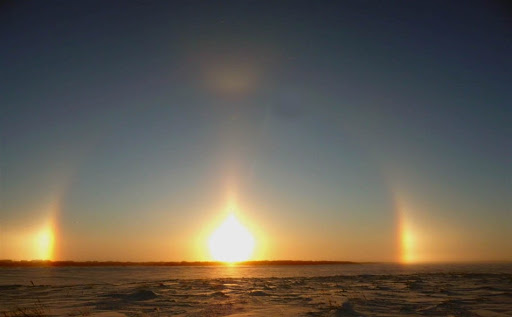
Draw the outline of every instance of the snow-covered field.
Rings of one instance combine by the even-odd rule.
[[[484,266],[442,266],[404,268],[399,266],[373,264],[354,266],[285,267],[207,268],[188,267],[172,268],[161,267],[59,268],[0,268],[0,316],[221,316],[452,316],[512,316],[512,265]]]

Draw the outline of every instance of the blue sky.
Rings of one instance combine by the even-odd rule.
[[[463,6],[441,2],[345,3],[313,2],[157,2],[150,3],[42,2],[9,3],[1,13],[0,37],[5,45],[1,54],[0,187],[1,258],[29,259],[37,257],[37,233],[49,229],[55,237],[51,258],[81,260],[209,260],[205,247],[207,237],[226,215],[229,203],[260,242],[253,257],[260,259],[394,260],[439,261],[512,260],[511,169],[511,18],[499,4],[474,1]],[[412,245],[405,247],[405,235],[415,236]]]

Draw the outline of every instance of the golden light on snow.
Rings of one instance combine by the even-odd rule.
[[[248,260],[252,255],[255,243],[254,237],[252,235],[236,218],[232,213],[217,230],[214,231],[209,240],[209,247],[211,255],[215,260],[225,262],[238,262]]]

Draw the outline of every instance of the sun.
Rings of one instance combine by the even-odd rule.
[[[248,260],[251,256],[253,252],[255,241],[252,235],[236,218],[232,213],[225,221],[211,236],[209,240],[209,246],[211,255],[215,260],[225,262],[238,262]]]

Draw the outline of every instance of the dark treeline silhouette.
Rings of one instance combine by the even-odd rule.
[[[103,266],[220,266],[233,265],[229,263],[213,261],[194,261],[190,262],[186,261],[176,262],[133,262],[111,261],[54,261],[44,260],[22,261],[0,260],[0,267],[54,267],[71,266],[80,267]],[[268,260],[264,261],[246,261],[234,263],[236,266],[251,265],[323,265],[348,264],[360,264],[359,262],[343,261],[307,261],[285,260]]]

